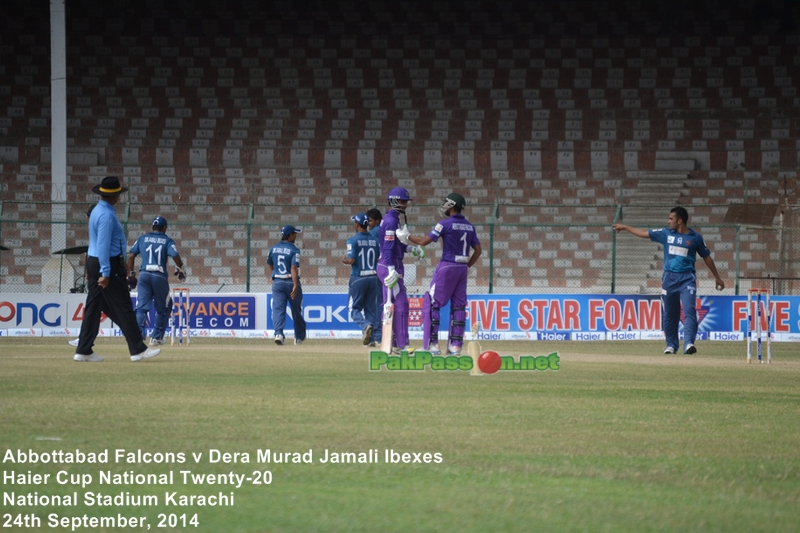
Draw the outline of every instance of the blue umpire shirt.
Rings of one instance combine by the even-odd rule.
[[[91,213],[89,221],[89,247],[86,255],[98,258],[100,265],[100,272],[102,277],[109,277],[111,273],[111,257],[124,257],[127,247],[126,241],[122,225],[117,217],[115,207],[101,198]]]

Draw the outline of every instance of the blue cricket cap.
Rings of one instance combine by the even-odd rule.
[[[295,233],[302,233],[302,230],[291,225],[285,225],[281,230],[281,236],[282,238],[286,238],[292,234]]]
[[[369,224],[369,218],[366,213],[360,213],[355,215],[351,216],[351,220],[358,223],[362,228],[367,228]]]
[[[167,221],[164,217],[160,216],[156,216],[152,223],[152,226],[157,227],[167,227]]]

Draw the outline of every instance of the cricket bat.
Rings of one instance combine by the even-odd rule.
[[[384,304],[383,309],[383,323],[382,332],[381,351],[387,354],[390,354],[392,350],[393,332],[393,316],[394,312],[393,293],[393,288],[389,288],[388,291],[389,301]]]
[[[479,323],[475,321],[472,326],[471,331],[473,338],[469,343],[468,348],[468,352],[472,360],[472,368],[469,375],[476,376],[480,376],[485,374],[479,369],[478,362],[481,351],[480,343],[475,339],[480,329]]]

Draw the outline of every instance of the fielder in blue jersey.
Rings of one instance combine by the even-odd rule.
[[[170,289],[167,262],[171,256],[177,267],[175,274],[181,282],[187,278],[183,270],[183,263],[173,239],[166,235],[167,221],[164,217],[156,216],[152,223],[152,231],[139,237],[128,253],[127,265],[129,274],[128,283],[131,288],[138,287],[137,294],[136,317],[143,339],[146,335],[146,319],[151,307],[155,302],[156,315],[154,327],[151,334],[150,345],[155,346],[163,344],[166,327],[172,307],[168,302]],[[137,282],[134,267],[135,257],[140,254],[142,258]]]
[[[380,227],[382,219],[382,214],[380,210],[376,208],[372,208],[367,211],[366,214],[368,218],[368,229],[370,234],[378,239],[380,236]]]
[[[379,255],[379,243],[377,237],[372,236],[368,231],[369,222],[367,214],[361,213],[351,217],[356,233],[346,241],[346,256],[342,261],[346,264],[351,265],[351,275],[349,281],[349,307],[352,320],[361,328],[363,345],[376,345],[380,338],[380,318],[378,299],[381,295],[381,284],[378,278],[376,269]],[[379,338],[375,340],[376,332]]]
[[[281,231],[281,242],[271,247],[268,256],[267,263],[271,270],[273,283],[272,290],[273,296],[272,305],[275,340],[276,344],[283,345],[285,341],[284,328],[286,317],[286,311],[287,301],[291,309],[294,326],[296,345],[302,344],[306,337],[306,323],[303,316],[302,302],[303,296],[299,273],[300,261],[300,251],[295,244],[298,235],[302,230],[286,224]]]
[[[698,255],[702,258],[715,278],[717,290],[724,290],[724,283],[718,273],[710,252],[703,239],[702,235],[687,227],[688,213],[684,207],[675,207],[670,212],[667,228],[650,230],[635,228],[622,224],[615,224],[611,227],[618,232],[624,230],[642,238],[647,238],[662,245],[664,252],[664,259],[662,281],[662,329],[665,335],[666,343],[665,354],[675,354],[679,346],[679,328],[681,305],[684,311],[684,354],[693,354],[697,352],[695,344],[698,323],[696,311],[696,302],[697,286],[695,264]]]

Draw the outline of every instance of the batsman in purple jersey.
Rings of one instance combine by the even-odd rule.
[[[398,232],[398,238],[405,242],[423,246],[441,239],[443,249],[442,258],[435,270],[429,291],[424,295],[423,312],[423,348],[435,355],[441,353],[439,346],[440,311],[449,301],[451,305],[449,321],[449,336],[448,354],[460,354],[466,325],[467,287],[469,268],[476,263],[482,252],[480,243],[473,225],[461,214],[466,202],[463,196],[457,193],[450,193],[440,209],[441,215],[449,217],[442,220],[424,237],[408,235],[407,230]]]
[[[417,246],[408,246],[397,239],[397,232],[401,230],[400,219],[400,213],[405,217],[405,211],[411,199],[407,190],[401,187],[397,187],[390,190],[388,194],[388,204],[390,208],[381,220],[379,234],[380,257],[377,267],[377,274],[383,285],[383,304],[394,303],[393,328],[393,351],[405,350],[413,352],[409,345],[408,323],[409,317],[409,307],[406,289],[403,277],[404,273],[403,257],[407,253],[411,253],[419,259],[424,258],[425,254],[424,248]],[[403,227],[407,227],[404,220]]]
[[[408,325],[409,309],[406,289],[403,278],[404,271],[403,258],[406,251],[406,245],[397,240],[396,233],[400,226],[399,213],[405,214],[405,210],[411,199],[406,189],[398,187],[392,189],[388,195],[388,203],[391,209],[387,210],[381,221],[379,235],[380,257],[377,267],[377,274],[383,285],[382,293],[384,304],[393,302],[394,306],[393,329],[394,338],[393,347],[401,349],[409,345]]]

